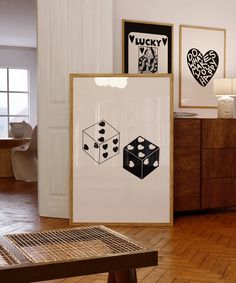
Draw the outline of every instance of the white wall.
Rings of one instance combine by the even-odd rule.
[[[36,48],[10,47],[0,46],[0,67],[17,68],[24,68],[29,70],[30,74],[30,123],[33,127],[37,124],[37,105],[36,82],[36,77],[37,57],[37,53]]]
[[[15,46],[32,47],[36,47],[36,0],[0,0],[0,46]]]
[[[236,15],[235,17],[236,4],[235,0],[197,0],[180,0],[176,1],[172,0],[114,0],[114,72],[121,72],[122,58],[122,19],[170,23],[174,24],[174,106],[174,110],[179,111],[198,112],[200,117],[216,117],[216,109],[203,109],[179,108],[178,106],[179,94],[179,24],[185,24],[212,27],[226,28],[226,76],[231,77],[236,77]]]

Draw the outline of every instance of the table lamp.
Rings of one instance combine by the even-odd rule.
[[[221,79],[215,79],[213,85],[213,92],[215,96],[218,96],[218,102],[217,117],[220,118],[233,118],[234,116],[234,98],[230,96],[235,96],[236,94],[236,79],[227,78],[223,78]]]

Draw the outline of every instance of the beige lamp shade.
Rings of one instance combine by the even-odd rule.
[[[233,118],[234,116],[234,98],[230,97],[236,95],[236,79],[228,78],[223,78],[221,79],[215,79],[213,85],[213,92],[215,96],[218,96],[217,103],[217,114],[218,118]]]
[[[226,95],[230,96],[233,95],[233,81],[235,80],[228,78],[222,78],[220,79],[215,79],[213,85],[213,91],[214,95],[218,96],[222,96]],[[235,81],[235,95],[236,93],[236,79]]]

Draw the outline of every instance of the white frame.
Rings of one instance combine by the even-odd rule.
[[[173,119],[172,115],[173,111],[172,75],[151,75],[78,74],[71,74],[70,79],[70,176],[70,224],[80,224],[96,223],[114,225],[173,225],[173,219],[173,180],[172,171],[173,161],[172,154]],[[82,138],[84,129],[96,123],[103,118],[120,132],[120,153],[104,163],[95,162],[82,148],[83,139]],[[123,168],[123,150],[125,145],[141,134],[148,140],[160,147],[160,165],[143,179],[132,174]],[[95,83],[95,78],[104,78],[109,80],[118,78],[123,79],[127,78],[127,87],[123,89],[107,86],[98,87]],[[144,110],[139,115],[138,121],[126,120],[127,116],[131,115],[130,111],[137,110],[134,106],[127,106],[126,102],[131,104],[132,100],[138,108]]]
[[[216,78],[221,78],[225,77],[226,51],[226,29],[206,27],[186,25],[180,25],[179,30],[179,75],[179,107],[184,108],[216,108],[217,104],[217,100],[213,94],[213,80]],[[218,54],[219,58],[219,63],[217,68],[215,72],[207,84],[203,86],[195,79],[191,72],[187,62],[187,57],[188,51],[193,48],[198,49],[204,57],[208,51],[213,50]]]

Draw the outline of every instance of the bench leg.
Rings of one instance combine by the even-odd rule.
[[[137,283],[137,280],[136,269],[129,269],[127,270],[121,271],[117,271],[109,272],[108,279],[107,283]]]

